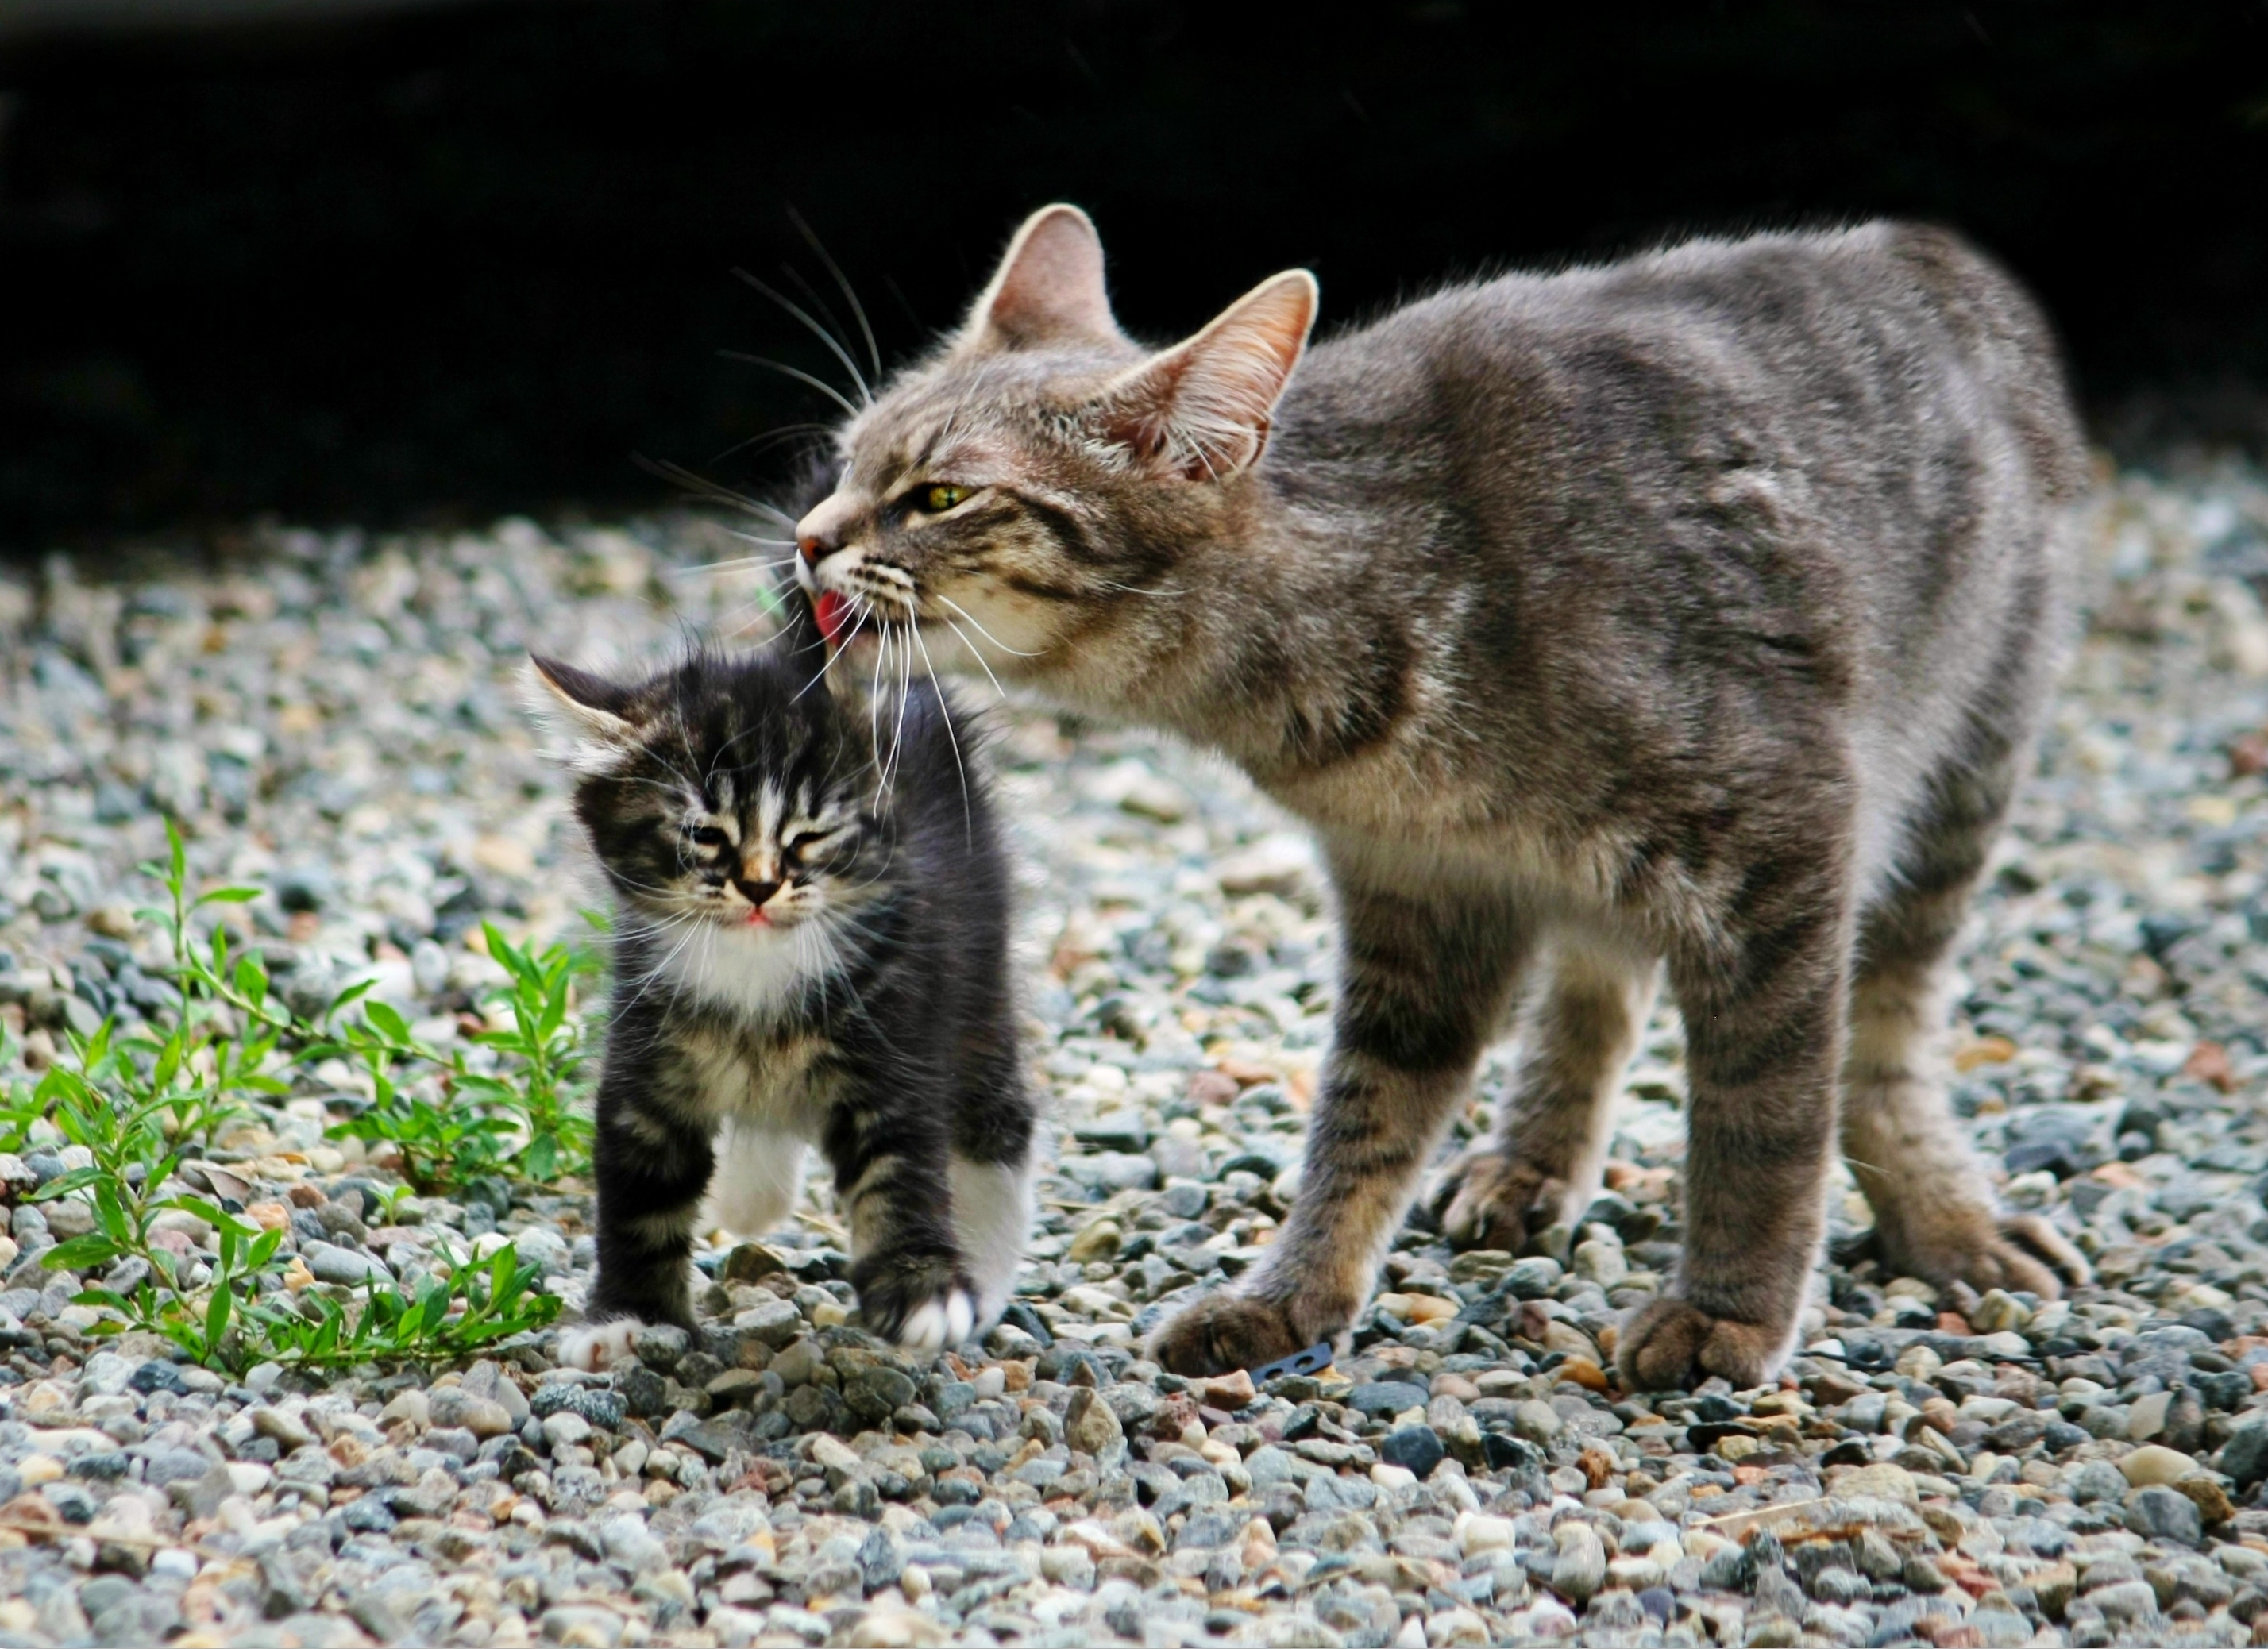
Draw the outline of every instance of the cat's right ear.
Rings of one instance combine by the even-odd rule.
[[[1109,306],[1105,285],[1102,247],[1092,220],[1076,206],[1058,202],[1041,209],[1027,218],[1013,237],[996,273],[973,306],[956,348],[966,354],[986,354],[1059,342],[1117,340],[1121,336]]]
[[[631,690],[595,674],[557,660],[530,653],[535,691],[530,695],[531,708],[563,734],[563,747],[557,754],[575,771],[596,776],[614,772],[637,747],[644,728],[635,715]]]

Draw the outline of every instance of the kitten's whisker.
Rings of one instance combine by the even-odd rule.
[[[1103,579],[1101,583],[1102,587],[1130,593],[1161,599],[1177,598],[1189,593],[1186,589],[1148,590]]]
[[[832,335],[802,308],[744,269],[735,267],[733,271],[735,276],[772,300],[805,326],[845,365],[866,405],[873,405],[871,387],[853,359]]]
[[[780,362],[740,351],[718,350],[719,357],[764,367],[800,381],[823,394],[840,406],[847,416],[856,419],[861,410],[831,386],[817,377]]]
[[[997,647],[1005,652],[1021,658],[1035,658],[1042,656],[1042,652],[1022,651],[1010,647],[995,637],[971,615],[956,602],[939,593],[935,593],[939,600],[950,607]]]
[[[849,304],[865,342],[875,378],[880,380],[883,373],[874,335],[862,305],[843,273],[807,223],[792,205],[786,209],[790,220],[821,261]]]

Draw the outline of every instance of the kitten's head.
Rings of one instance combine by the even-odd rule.
[[[574,806],[626,916],[674,931],[711,924],[760,935],[847,915],[873,895],[888,848],[883,822],[872,809],[874,767],[866,722],[812,683],[814,645],[798,651],[784,639],[762,651],[731,657],[703,652],[644,680],[624,684],[545,657],[533,658],[539,703],[563,739],[561,754],[579,777]]]
[[[1228,531],[1249,473],[1265,449],[1273,409],[1305,346],[1318,298],[1313,276],[1293,270],[1261,283],[1195,336],[1161,352],[1145,350],[1120,333],[1107,301],[1101,242],[1083,211],[1057,204],[1026,221],[961,331],[933,357],[909,370],[843,430],[838,485],[798,524],[798,574],[838,643],[917,622],[926,647],[976,652],[999,674],[1016,674],[1169,577],[1177,559]]]

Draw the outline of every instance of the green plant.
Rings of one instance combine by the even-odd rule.
[[[507,1245],[484,1262],[450,1262],[446,1274],[427,1277],[411,1294],[374,1279],[356,1292],[318,1284],[291,1288],[282,1236],[179,1187],[188,1145],[214,1140],[256,1100],[289,1092],[280,1067],[343,1055],[359,1061],[373,1083],[374,1111],[390,1115],[403,1103],[436,1145],[419,1164],[436,1181],[525,1159],[541,1118],[550,1145],[540,1161],[547,1175],[588,1143],[568,1099],[580,1047],[566,1011],[567,953],[559,946],[534,956],[508,947],[514,1001],[527,1000],[501,1051],[534,1075],[525,1092],[500,1075],[482,1076],[475,1103],[438,1106],[406,1096],[394,1078],[404,1060],[429,1066],[436,1086],[468,1078],[460,1054],[448,1062],[416,1041],[400,1014],[356,985],[338,994],[313,1025],[272,997],[264,962],[255,952],[234,956],[225,924],[200,941],[191,919],[199,909],[257,898],[257,889],[225,887],[190,897],[183,842],[169,820],[167,861],[144,867],[166,887],[166,904],[141,913],[168,935],[173,1001],[151,1022],[122,1036],[109,1020],[91,1035],[69,1034],[67,1052],[32,1084],[11,1080],[0,1089],[0,1142],[18,1148],[46,1126],[87,1160],[40,1185],[38,1202],[78,1197],[91,1211],[94,1228],[52,1246],[41,1257],[48,1269],[109,1273],[74,1298],[107,1313],[96,1333],[136,1329],[163,1336],[196,1360],[239,1369],[264,1359],[306,1366],[452,1358],[551,1320],[560,1302],[534,1291],[539,1274]],[[179,1254],[156,1239],[165,1214],[187,1214],[212,1231],[211,1257]],[[13,1062],[0,1031],[0,1067]]]
[[[442,1189],[495,1173],[546,1182],[587,1167],[593,1129],[575,1093],[585,1056],[581,1026],[571,1014],[572,983],[590,966],[583,954],[556,943],[540,951],[515,946],[491,924],[482,926],[487,953],[505,969],[507,978],[488,998],[509,1010],[509,1024],[476,1034],[471,1041],[497,1052],[495,1071],[473,1070],[460,1049],[446,1056],[416,1042],[401,1014],[381,1002],[364,1003],[363,1024],[343,1024],[323,1051],[344,1054],[360,1062],[374,1092],[370,1107],[332,1133],[392,1147],[401,1156],[403,1177],[419,1190]],[[440,1080],[425,1093],[396,1082],[395,1067],[405,1060],[443,1068]]]

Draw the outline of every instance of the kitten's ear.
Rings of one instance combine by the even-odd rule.
[[[557,754],[576,771],[596,775],[613,771],[635,747],[643,732],[642,722],[634,717],[631,690],[576,666],[530,653],[536,690],[530,695],[531,708],[554,723],[565,734],[565,747]]]
[[[1252,465],[1264,450],[1274,408],[1305,349],[1320,299],[1317,282],[1307,270],[1292,270],[1270,278],[1241,298],[1196,335],[1124,373],[1104,394],[1098,406],[1108,438],[1132,450],[1141,462],[1158,474],[1193,480],[1222,479]]]
[[[974,305],[958,347],[969,353],[990,353],[1058,342],[1116,339],[1120,336],[1105,290],[1102,247],[1088,215],[1075,206],[1057,202],[1033,213],[1015,233],[993,277]]]

